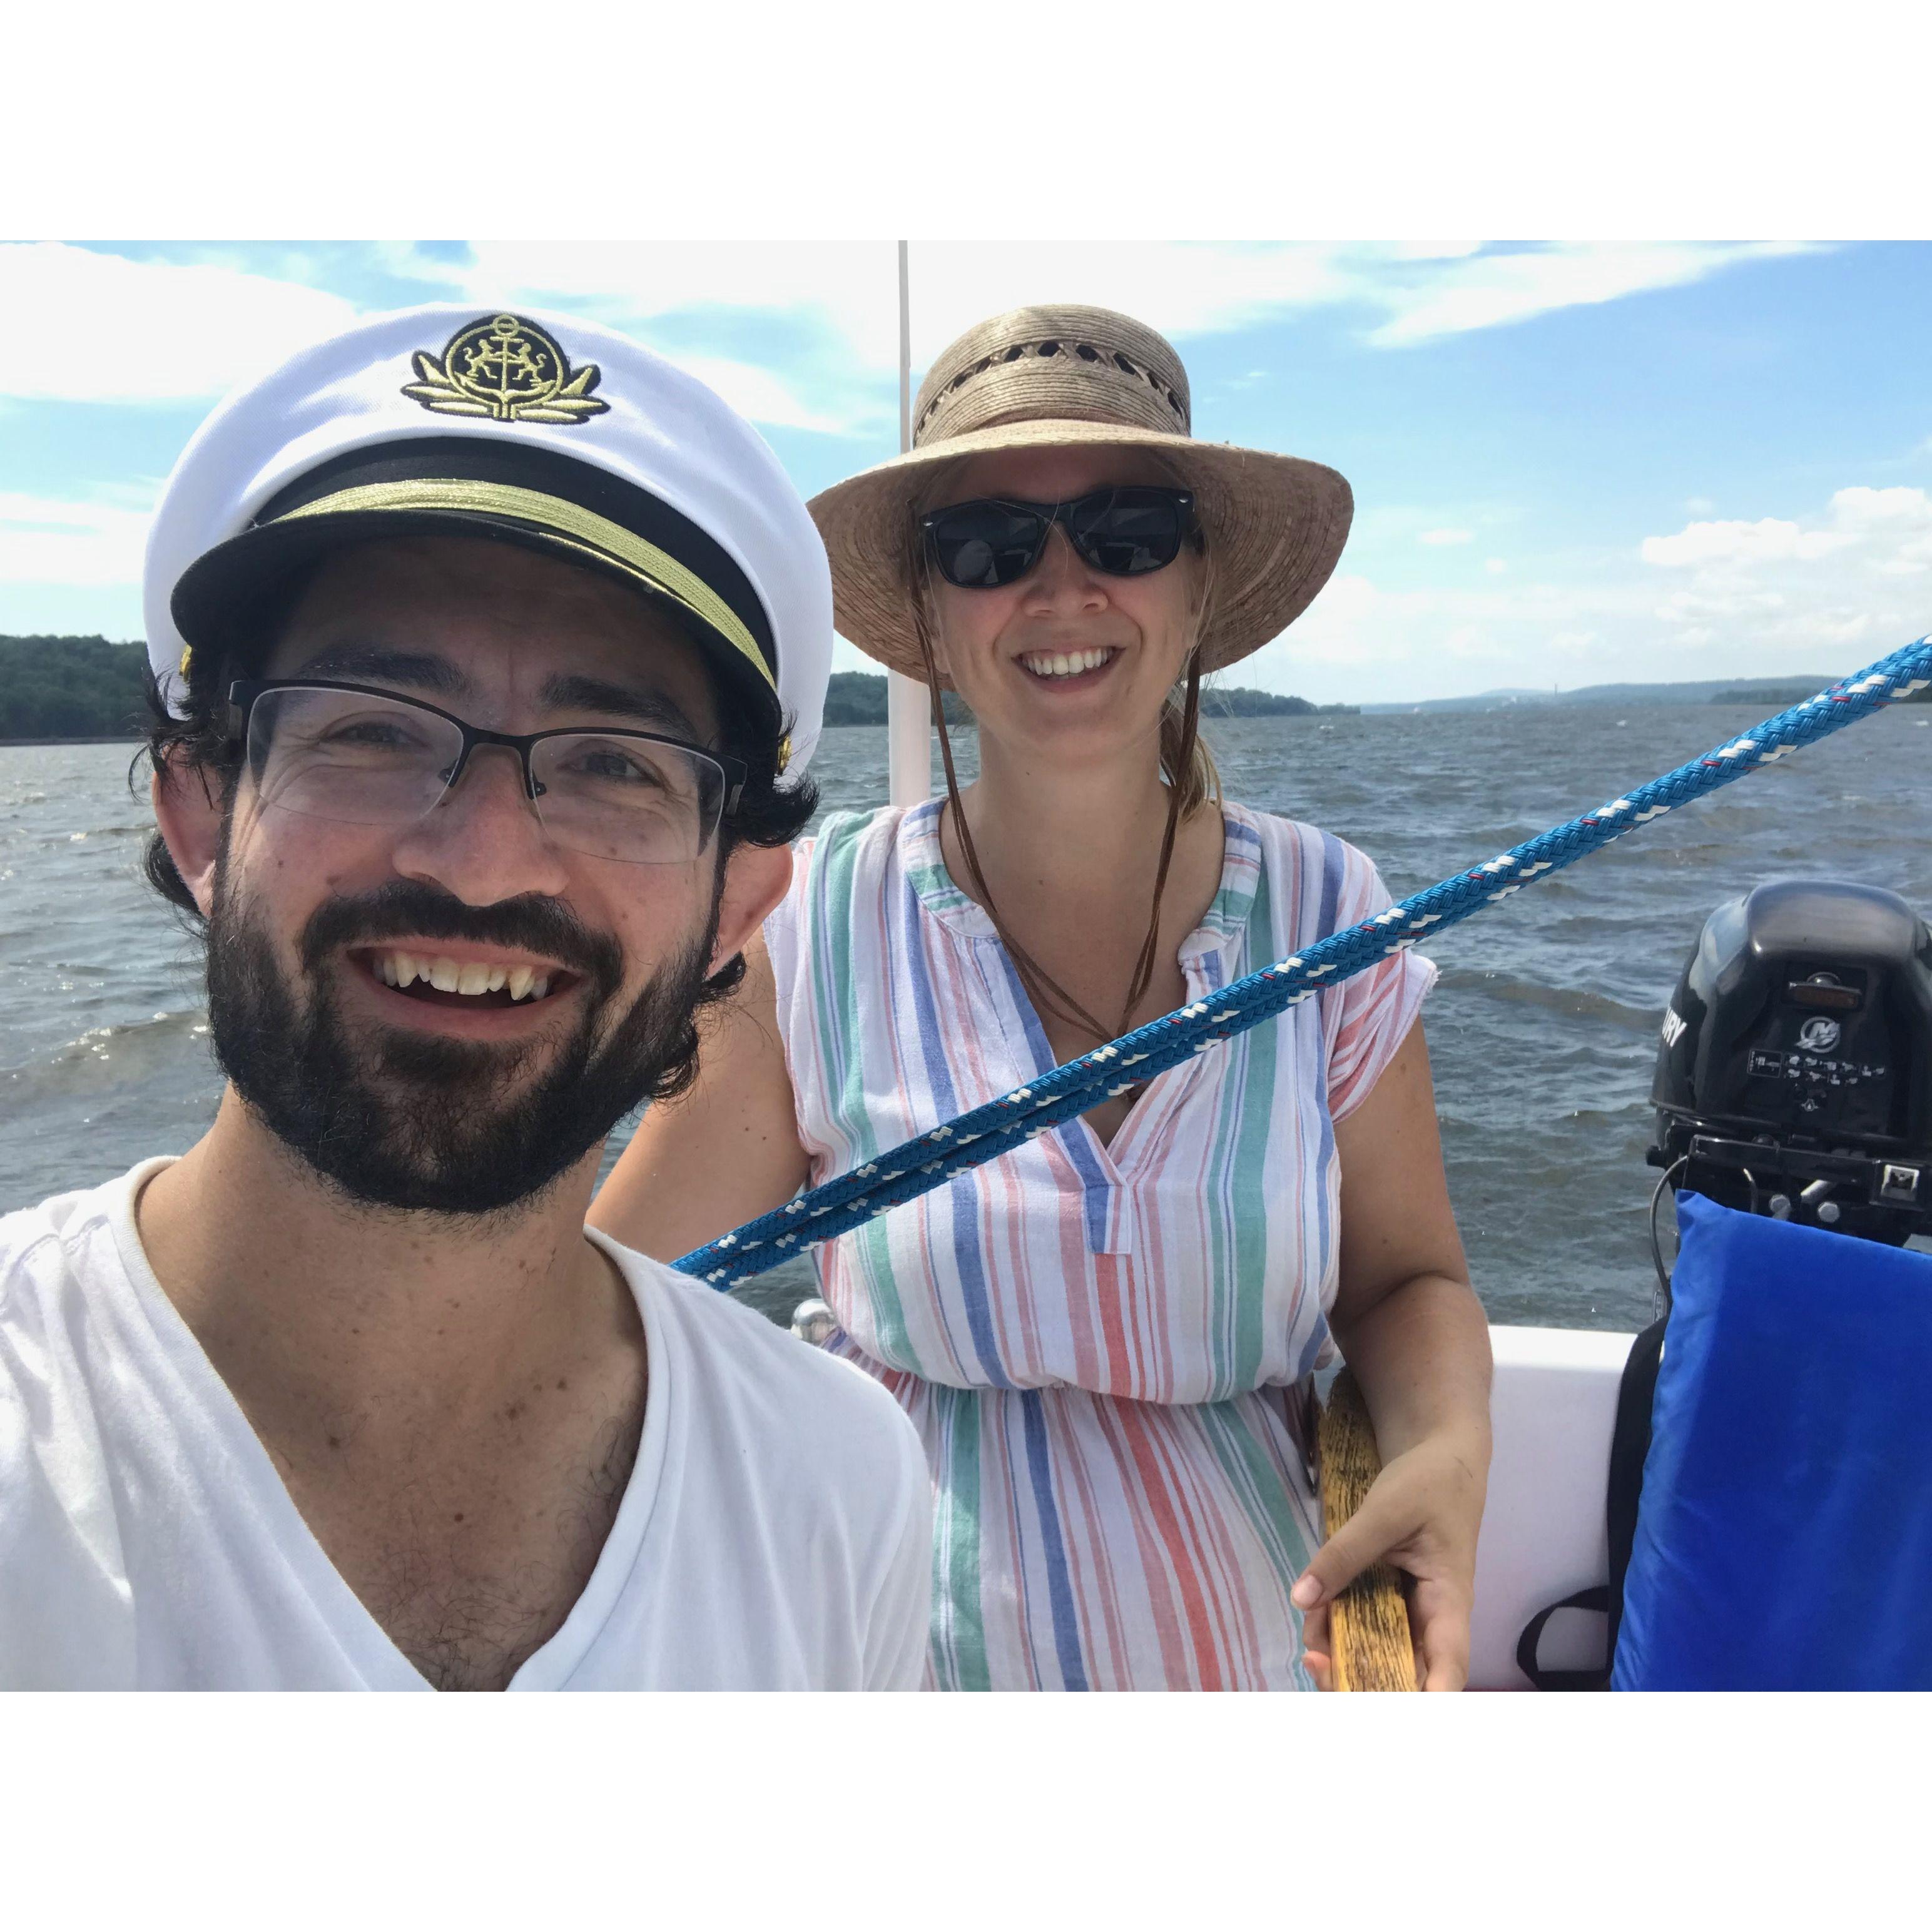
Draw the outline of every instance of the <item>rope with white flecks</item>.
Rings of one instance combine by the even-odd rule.
[[[676,1266],[722,1289],[776,1265],[803,1247],[838,1236],[1046,1131],[1352,976],[1648,823],[1888,705],[1932,686],[1932,636],[1928,636],[1672,772],[1422,892],[1181,1010],[1167,1015],[889,1151],[680,1258]]]

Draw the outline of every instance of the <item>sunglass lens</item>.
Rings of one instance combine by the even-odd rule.
[[[1011,583],[1024,575],[1036,559],[1045,527],[1041,518],[992,502],[979,502],[958,506],[937,516],[931,526],[935,560],[947,581],[962,588],[994,587]]]
[[[1090,499],[1075,512],[1072,530],[1077,545],[1095,567],[1112,575],[1129,576],[1147,573],[1171,565],[1177,556],[1186,527],[1185,511],[1180,501],[1172,494],[1152,490],[1122,490]]]

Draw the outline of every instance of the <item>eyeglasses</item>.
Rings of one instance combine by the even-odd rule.
[[[330,822],[402,828],[432,812],[458,783],[478,747],[502,746],[518,758],[525,794],[552,842],[572,851],[627,863],[687,863],[706,851],[725,812],[735,809],[748,772],[742,762],[660,734],[620,729],[563,728],[518,736],[478,728],[434,706],[380,689],[328,681],[243,681],[229,687],[230,731],[245,743],[247,765],[262,806]]]
[[[931,512],[920,519],[935,563],[946,580],[959,588],[994,588],[1016,582],[1035,567],[1054,524],[1062,526],[1077,554],[1093,568],[1111,576],[1131,577],[1157,571],[1171,564],[1196,526],[1194,495],[1185,489],[1136,485],[1100,489],[1071,501],[1050,505],[994,497],[971,500]]]

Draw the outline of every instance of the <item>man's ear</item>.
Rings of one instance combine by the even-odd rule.
[[[790,847],[764,848],[741,842],[727,860],[724,888],[719,904],[717,938],[707,974],[710,977],[741,952],[766,917],[782,899],[791,880],[792,859]]]
[[[156,763],[151,782],[151,797],[158,825],[176,868],[204,919],[211,915],[215,872],[221,844],[224,814],[219,779],[201,767]]]

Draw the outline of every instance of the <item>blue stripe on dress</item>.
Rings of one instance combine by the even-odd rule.
[[[1047,1442],[1040,1391],[1029,1389],[1019,1393],[1030,1475],[1042,1534],[1054,1644],[1065,1689],[1085,1691],[1089,1687],[1084,1667],[1065,1546],[1053,1496]]]
[[[1015,1385],[1000,1364],[999,1345],[991,1318],[984,1257],[980,1238],[976,1186],[970,1172],[955,1177],[947,1189],[954,1264],[980,1366],[989,1386],[1010,1390]],[[908,988],[916,1017],[924,1067],[931,1088],[931,1103],[939,1120],[953,1119],[964,1111],[955,1088],[934,1005],[931,973],[926,968],[922,906],[916,890],[909,889],[901,897]]]
[[[1075,1120],[1049,1130],[1049,1136],[1063,1150],[1082,1183],[1082,1213],[1089,1253],[1108,1252],[1112,1185],[1094,1153],[1093,1137]],[[1003,944],[996,952],[1012,1005],[1021,1022],[1037,1077],[1052,1070],[1058,1063],[1029,995]]]

